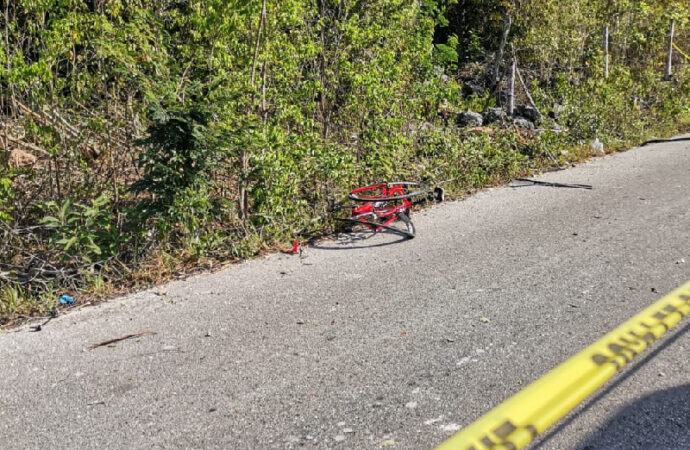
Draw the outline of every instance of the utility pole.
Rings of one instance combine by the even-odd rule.
[[[675,20],[671,18],[670,23],[670,29],[668,37],[668,50],[666,63],[665,80],[671,80],[672,72],[673,43],[674,31]]]
[[[609,26],[604,26],[603,44],[604,62],[604,78],[609,78],[609,49],[608,51],[609,43]]]

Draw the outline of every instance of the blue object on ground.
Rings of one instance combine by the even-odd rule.
[[[74,304],[75,300],[74,298],[66,294],[64,294],[60,297],[59,302],[62,305],[71,304],[69,305]]]

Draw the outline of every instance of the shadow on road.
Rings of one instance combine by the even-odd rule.
[[[550,448],[548,445],[549,440],[569,425],[583,413],[591,408],[601,399],[638,371],[644,365],[690,330],[690,323],[687,323],[673,334],[669,338],[647,355],[632,365],[629,369],[606,388],[589,399],[585,401],[584,406],[578,411],[569,416],[555,427],[546,433],[532,448],[532,450],[545,450]],[[617,436],[620,441],[621,446],[615,448],[624,449],[631,449],[635,448],[644,449],[690,449],[690,445],[683,447],[666,447],[648,446],[636,447],[633,440],[628,441],[626,436],[622,436],[618,433],[612,431],[610,435]],[[614,448],[605,445],[603,446],[593,443],[586,443],[580,446],[574,448],[593,450]],[[680,434],[689,432],[690,428],[687,419],[690,415],[690,401],[682,411],[685,415],[686,425],[685,430],[675,430]],[[684,385],[686,397],[682,397],[686,402],[690,399],[687,395],[690,390],[689,385]],[[662,414],[658,413],[650,418],[653,420]],[[606,434],[606,427],[605,427],[598,434]],[[685,357],[685,355],[679,355],[679,357]],[[688,436],[683,436],[687,440]],[[591,438],[595,439],[596,435]],[[650,438],[654,439],[654,435]]]
[[[386,246],[401,243],[410,239],[395,232],[384,230],[375,234],[369,231],[356,232],[350,233],[340,234],[331,239],[327,239],[309,245],[312,248],[326,250],[351,250],[373,248]],[[382,241],[381,238],[377,238],[375,243],[368,241],[376,236],[379,237],[384,236],[386,241]]]
[[[655,139],[649,140],[641,144],[640,146],[644,146],[649,144],[658,143],[666,143],[673,142],[686,141],[690,141],[690,137],[685,137],[681,138],[663,139]]]
[[[690,384],[684,385],[655,392],[634,402],[622,409],[601,428],[578,447],[582,450],[615,450],[652,449],[656,450],[669,449],[690,449]]]

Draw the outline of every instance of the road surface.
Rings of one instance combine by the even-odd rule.
[[[690,277],[690,141],[655,144],[591,161],[574,168],[541,176],[543,180],[594,185],[594,190],[536,187],[488,189],[466,200],[435,206],[414,216],[418,237],[404,242],[384,233],[368,239],[346,236],[321,242],[300,256],[276,254],[60,316],[35,333],[25,328],[0,334],[0,441],[5,449],[310,448],[362,449],[371,448],[424,449],[433,447]],[[539,449],[690,448],[690,342],[687,318],[639,358],[535,445]],[[143,330],[153,333],[91,350],[90,345]]]

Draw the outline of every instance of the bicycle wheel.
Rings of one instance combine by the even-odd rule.
[[[334,219],[341,222],[347,223],[353,226],[365,226],[373,232],[376,233],[382,229],[384,229],[401,235],[410,239],[415,237],[415,228],[408,215],[404,211],[400,211],[395,214],[401,223],[402,221],[402,226],[395,226],[394,224],[396,221],[385,224],[382,219],[371,213],[347,217],[335,217]]]
[[[427,194],[432,191],[418,182],[399,181],[366,186],[354,189],[348,194],[348,198],[354,201],[361,202],[374,202],[403,200]]]

